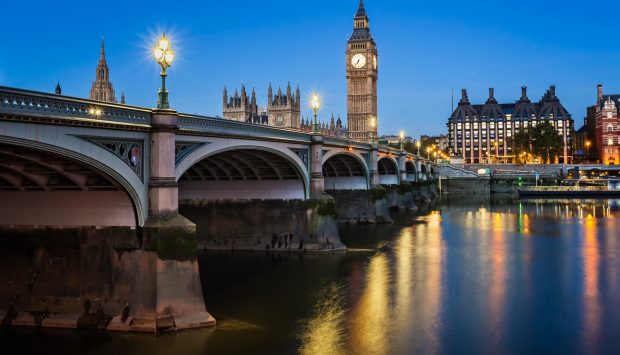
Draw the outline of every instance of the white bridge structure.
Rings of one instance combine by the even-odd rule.
[[[141,227],[152,217],[159,217],[177,213],[180,200],[257,199],[308,199],[317,197],[329,190],[345,190],[368,189],[378,185],[393,185],[416,182],[434,178],[434,166],[428,161],[400,150],[377,145],[298,131],[163,110],[108,103],[5,87],[0,87],[0,201],[0,226],[112,226]]]

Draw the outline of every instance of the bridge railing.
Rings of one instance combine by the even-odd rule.
[[[214,135],[219,137],[228,136],[232,138],[239,137],[246,137],[287,140],[306,143],[311,141],[311,135],[307,133],[295,130],[279,128],[218,118],[203,116],[185,114],[179,113],[178,124],[181,131],[188,134],[199,133],[206,135]]]
[[[0,113],[5,114],[25,115],[63,119],[78,119],[113,122],[117,123],[139,125],[149,125],[151,120],[151,110],[131,106],[88,100],[33,91],[10,88],[0,86]]]

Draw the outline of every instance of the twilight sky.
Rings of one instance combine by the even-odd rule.
[[[24,2],[10,1],[2,5],[3,38],[0,59],[0,85],[51,92],[59,79],[65,95],[87,97],[95,74],[101,36],[105,37],[106,53],[112,81],[118,98],[123,90],[129,104],[154,107],[159,83],[158,68],[150,56],[150,49],[159,33],[165,30],[174,42],[178,60],[169,71],[170,105],[179,111],[209,115],[221,115],[222,88],[226,83],[230,94],[244,82],[248,91],[256,87],[259,104],[265,104],[268,84],[286,86],[287,81],[300,85],[304,104],[312,91],[320,92],[323,102],[320,119],[327,120],[332,113],[346,117],[345,44],[352,30],[358,0],[268,1],[160,1],[138,2],[106,0],[102,1],[40,1]],[[558,96],[576,121],[576,127],[581,126],[586,106],[594,103],[597,83],[603,83],[605,93],[620,93],[620,32],[616,16],[620,9],[620,2],[607,0],[597,2],[544,0],[498,1],[470,1],[454,0],[434,1],[366,0],[365,4],[370,20],[371,31],[379,50],[379,134],[395,133],[402,129],[410,136],[445,133],[447,119],[451,111],[451,88],[458,103],[461,88],[467,88],[472,103],[484,103],[491,85],[499,102],[513,102],[519,98],[521,85],[527,85],[530,99],[538,100],[551,83],[556,85]],[[312,110],[302,103],[302,115],[309,116]]]

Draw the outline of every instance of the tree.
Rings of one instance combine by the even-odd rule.
[[[547,163],[562,153],[563,141],[561,136],[552,124],[548,121],[544,121],[533,127],[522,129],[513,135],[512,140],[513,150],[520,162],[525,163],[528,156],[539,156],[542,163]]]
[[[517,132],[513,135],[512,140],[513,151],[516,155],[519,162],[522,163],[526,163],[528,155],[532,155],[532,142],[531,131],[526,128]]]
[[[548,163],[553,159],[561,154],[563,145],[563,140],[562,138],[554,126],[549,121],[545,121],[532,128],[532,153],[540,157],[543,163]]]

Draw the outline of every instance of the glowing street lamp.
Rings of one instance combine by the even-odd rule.
[[[428,146],[430,147],[427,147],[427,159],[430,160],[430,154],[432,150],[432,147]]]
[[[404,147],[404,131],[400,131],[400,150],[402,151]]]
[[[375,142],[374,137],[375,139],[376,122],[376,118],[377,117],[371,116],[370,120],[371,132],[370,131],[371,139],[371,143],[374,144]]]
[[[159,92],[157,107],[159,109],[169,109],[168,93],[165,86],[165,79],[167,75],[166,69],[171,66],[174,58],[174,52],[171,48],[170,42],[164,33],[153,50],[153,54],[156,61],[162,68],[160,75],[162,79],[162,86]]]
[[[313,110],[314,118],[313,133],[317,134],[318,132],[318,124],[317,117],[318,111],[320,107],[320,100],[318,95],[317,94],[313,94],[311,100],[311,106]]]
[[[591,145],[591,141],[587,140],[586,139],[585,145],[587,149],[587,160],[589,163],[590,157],[589,150]]]
[[[420,140],[417,140],[416,142],[417,154],[419,157],[420,153],[420,148],[421,144]]]

